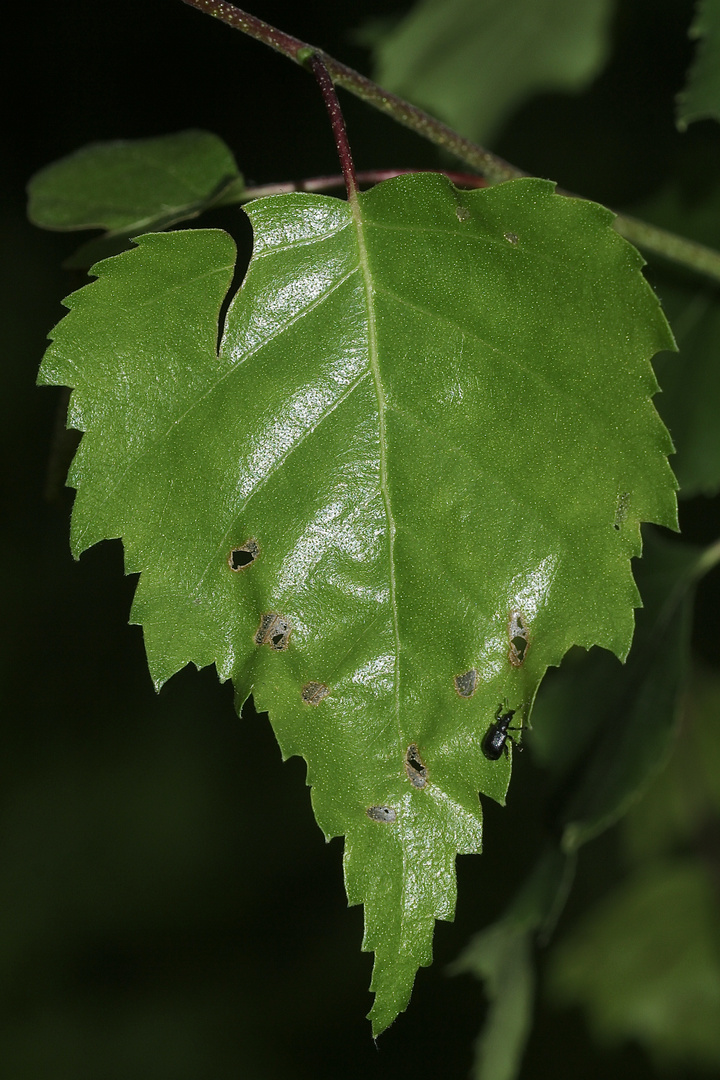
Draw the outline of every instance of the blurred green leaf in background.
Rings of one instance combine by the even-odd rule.
[[[698,0],[695,17],[689,31],[690,38],[697,41],[697,55],[688,75],[687,85],[678,96],[677,111],[677,122],[680,129],[685,130],[690,123],[706,118],[712,118],[720,122],[720,3],[716,0]]]
[[[575,92],[584,89],[605,65],[609,48],[609,26],[614,8],[613,0],[477,0],[420,0],[401,22],[374,41],[375,79],[380,85],[414,102],[473,140],[487,144],[512,112],[534,94],[549,90]]]

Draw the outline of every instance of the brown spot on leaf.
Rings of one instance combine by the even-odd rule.
[[[529,645],[529,627],[525,617],[521,611],[512,610],[508,618],[508,633],[510,645],[508,653],[508,659],[512,666],[519,667],[524,663]]]
[[[419,754],[417,745],[413,743],[408,748],[405,757],[405,770],[408,777],[413,785],[418,788],[424,788],[427,783],[427,769]]]
[[[478,676],[477,670],[473,668],[461,675],[455,676],[454,681],[455,689],[459,696],[466,698],[472,697],[475,692],[477,686]]]
[[[242,546],[232,548],[227,559],[230,569],[236,572],[246,569],[257,557],[259,553],[259,545],[255,539],[251,538]]]
[[[314,681],[310,681],[302,687],[301,695],[304,702],[311,705],[318,705],[330,692],[328,686],[323,683]]]
[[[366,813],[368,817],[377,822],[386,823],[391,823],[395,821],[397,816],[396,810],[391,807],[378,805],[367,808]]]
[[[292,628],[290,622],[280,614],[273,611],[263,615],[258,629],[255,636],[255,643],[260,646],[266,644],[276,651],[282,651],[287,649]]]

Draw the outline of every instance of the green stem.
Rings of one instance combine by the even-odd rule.
[[[716,280],[720,280],[720,252],[645,222],[619,213],[614,224],[617,232],[638,247],[690,268],[696,272],[706,275]]]
[[[529,175],[461,135],[449,127],[391,92],[384,90],[369,79],[325,53],[222,0],[182,0],[187,4],[268,45],[301,66],[306,66],[308,58],[314,54],[320,58],[332,81],[439,147],[451,153],[471,168],[477,169],[491,185]],[[646,251],[656,254],[720,281],[720,253],[651,224],[618,213],[615,220],[615,227],[619,234]]]
[[[693,579],[698,580],[720,563],[720,538],[706,548],[698,559],[697,563],[694,569]]]
[[[315,47],[281,31],[260,19],[247,13],[224,0],[182,0],[187,4],[266,44],[301,66],[306,67],[309,56],[315,54],[321,59],[333,82],[440,147],[452,153],[471,167],[482,173],[491,184],[528,175],[507,162],[460,135],[449,127],[396,95],[384,90],[374,82]]]
[[[720,563],[720,538],[708,546],[699,554],[697,559],[680,578],[665,600],[656,620],[656,635],[665,630],[671,621],[676,620],[678,608],[685,598],[689,590],[693,589],[700,580]]]

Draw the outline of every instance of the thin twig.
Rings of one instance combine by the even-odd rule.
[[[529,175],[523,171],[462,136],[443,123],[323,52],[247,13],[224,0],[182,0],[187,4],[266,44],[300,65],[305,66],[312,55],[320,57],[332,81],[439,147],[453,154],[459,159],[482,174],[491,185]],[[614,225],[619,234],[645,250],[656,254],[720,281],[720,252],[643,221],[617,214]]]
[[[720,281],[720,252],[679,235],[665,230],[638,219],[622,214],[617,214],[614,225],[617,232],[639,248],[688,267],[695,271]]]
[[[461,160],[484,175],[491,184],[528,175],[454,131],[449,127],[391,92],[384,90],[374,82],[315,47],[281,31],[260,19],[223,0],[182,0],[187,4],[266,44],[301,66],[305,66],[310,56],[314,54],[320,56],[333,82],[432,142],[454,154]]]

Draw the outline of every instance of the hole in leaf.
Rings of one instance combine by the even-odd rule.
[[[519,667],[524,663],[529,645],[529,630],[526,619],[522,612],[515,610],[510,612],[508,622],[508,631],[510,646],[508,653],[508,659],[512,666]]]
[[[519,239],[517,235],[511,232],[504,233],[504,237],[509,243],[513,245],[518,245]]]
[[[310,681],[303,686],[301,693],[302,699],[306,704],[317,705],[330,693],[328,686],[323,683],[314,681]]]
[[[418,748],[416,744],[410,744],[405,755],[405,770],[408,777],[413,785],[418,788],[424,788],[427,783],[427,769],[419,754]]]
[[[260,646],[267,644],[275,651],[284,651],[288,646],[292,627],[288,620],[278,613],[272,611],[262,616],[261,622],[255,636],[255,643]]]
[[[375,821],[385,823],[391,823],[395,821],[397,816],[396,810],[391,807],[378,805],[369,807],[366,811],[368,817]]]
[[[230,552],[227,560],[231,570],[236,571],[244,570],[248,566],[256,559],[259,553],[259,545],[253,537],[240,547],[233,548]]]
[[[476,669],[471,669],[464,674],[455,676],[454,681],[455,689],[459,696],[466,698],[472,697],[476,690],[478,678],[478,673]]]

